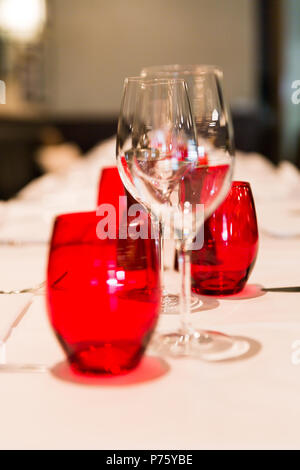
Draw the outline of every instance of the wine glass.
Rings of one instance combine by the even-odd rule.
[[[230,114],[224,101],[223,84],[223,73],[221,69],[212,65],[170,65],[152,66],[143,68],[141,72],[142,77],[151,79],[160,78],[181,78],[186,81],[193,114],[195,119],[197,134],[198,147],[199,155],[203,162],[206,163],[207,141],[206,137],[208,133],[212,134],[212,123],[210,118],[214,112],[214,122],[221,124],[221,116],[224,116],[223,123],[223,132],[218,128],[218,133],[224,132],[224,134],[228,136],[221,139],[221,145],[232,155],[234,154],[232,125]],[[178,296],[168,294],[163,286],[163,312],[173,311],[179,301]],[[214,108],[214,99],[210,100],[208,96],[204,96],[208,88],[206,85],[207,81],[215,82],[219,97],[218,107]],[[200,301],[198,296],[191,294],[191,308],[199,307]],[[161,258],[163,259],[164,248],[163,235],[161,238]],[[162,266],[162,287],[163,285],[164,271]],[[163,222],[160,230],[163,234]],[[209,118],[204,121],[204,114]],[[218,117],[219,110],[221,112]],[[227,138],[227,142],[223,141]]]
[[[202,154],[198,155],[199,137],[197,142],[196,129],[190,105],[186,82],[182,79],[157,79],[151,80],[140,78],[126,78],[118,126],[117,141],[117,160],[121,178],[128,191],[152,213],[158,220],[171,218],[179,256],[179,266],[181,277],[180,311],[181,327],[178,331],[168,334],[158,335],[153,343],[154,348],[162,352],[176,356],[191,355],[204,358],[211,354],[219,354],[232,348],[233,340],[227,336],[220,333],[195,330],[191,323],[190,303],[191,289],[190,249],[195,249],[195,239],[200,249],[199,236],[205,220],[216,208],[225,197],[230,187],[232,165],[233,159],[227,148],[215,146],[217,133],[209,134],[202,140],[207,139],[205,161]],[[205,92],[203,96],[214,101],[213,113],[208,114],[208,105],[202,103],[207,113],[203,115],[203,120],[210,119],[213,128],[216,124],[214,118],[220,109],[217,82],[213,74],[205,77]]]

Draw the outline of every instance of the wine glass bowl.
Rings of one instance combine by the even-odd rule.
[[[185,83],[183,79],[144,80],[139,77],[133,77],[125,80],[124,90],[118,127],[117,138],[117,162],[121,178],[125,186],[131,194],[149,210],[160,210],[163,203],[170,203],[170,198],[175,189],[179,189],[179,181],[191,165],[195,165],[197,158],[197,151],[195,141],[195,130]],[[183,154],[177,155],[181,148],[189,149],[189,158],[178,158]]]
[[[170,65],[144,67],[140,75],[146,79],[184,79],[186,85],[196,129],[196,136],[198,151],[198,171],[193,171],[193,178],[197,180],[201,174],[202,181],[196,182],[195,187],[203,186],[198,203],[204,203],[205,218],[212,214],[225,198],[230,188],[233,168],[234,144],[231,116],[225,101],[223,88],[223,73],[221,69],[213,65],[185,65],[173,64]]]

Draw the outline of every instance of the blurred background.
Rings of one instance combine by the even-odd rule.
[[[100,141],[115,134],[123,81],[126,76],[139,74],[143,66],[177,63],[215,64],[223,68],[225,76],[225,90],[232,109],[237,149],[249,152],[258,152],[266,156],[275,164],[285,158],[300,167],[300,104],[292,103],[293,83],[300,78],[300,0],[178,0],[0,0],[0,103],[6,94],[6,104],[0,104],[0,199],[7,199],[13,196],[27,183],[44,172],[49,166],[49,160],[61,157],[69,161],[82,157]]]

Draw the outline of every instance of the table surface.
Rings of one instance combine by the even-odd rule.
[[[262,236],[257,262],[245,292],[234,298],[203,298],[204,304],[193,316],[195,325],[219,330],[235,336],[247,338],[251,347],[247,354],[237,359],[210,363],[193,359],[163,359],[147,356],[136,370],[123,377],[74,380],[64,360],[64,356],[48,323],[44,296],[36,296],[27,312],[7,342],[8,361],[43,363],[49,367],[45,373],[0,372],[0,414],[1,418],[0,449],[157,449],[300,448],[299,428],[300,416],[300,293],[263,292],[260,287],[300,286],[300,239],[275,239]],[[37,284],[44,279],[48,246],[0,247],[0,284],[3,288],[17,287]],[[178,315],[164,315],[161,319],[161,326],[176,327]]]

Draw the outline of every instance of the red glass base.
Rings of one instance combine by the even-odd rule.
[[[67,353],[69,362],[72,369],[76,373],[94,375],[104,374],[113,375],[118,375],[129,372],[135,368],[139,363],[144,353],[144,348],[138,343],[122,341],[111,343],[91,343],[93,344],[82,343],[70,346],[60,339],[60,342]]]
[[[214,275],[206,276],[201,272],[199,278],[194,271],[193,278],[192,291],[197,294],[204,295],[224,296],[233,295],[238,293],[245,287],[249,274],[249,268],[248,270],[215,273]]]

